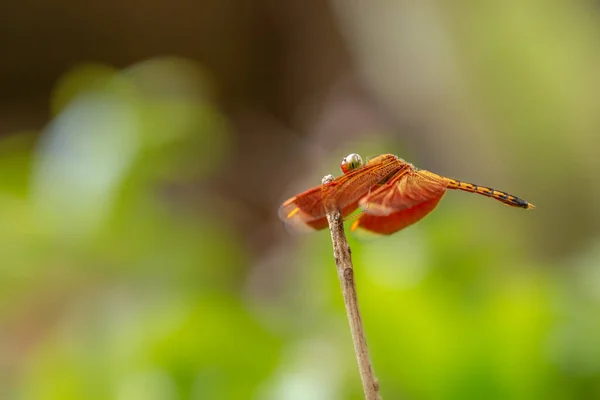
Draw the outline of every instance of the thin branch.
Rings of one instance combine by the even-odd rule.
[[[366,400],[381,400],[379,393],[379,383],[373,372],[363,328],[362,320],[360,314],[354,276],[354,272],[351,257],[351,251],[346,238],[344,230],[343,219],[340,211],[334,207],[330,207],[327,211],[327,218],[330,230],[334,252],[334,256],[348,318],[360,375]],[[329,175],[323,178],[323,183],[327,183],[334,178]]]

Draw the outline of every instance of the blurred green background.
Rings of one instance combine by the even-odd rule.
[[[452,191],[424,221],[390,237],[373,240],[350,237],[366,334],[383,399],[600,399],[600,187],[597,183],[600,166],[600,8],[598,2],[577,0],[480,2],[408,1],[190,1],[66,1],[6,3],[0,16],[1,49],[0,90],[0,399],[166,399],[340,400],[363,398],[327,232],[292,236],[276,217],[281,201],[318,183],[326,173],[338,174],[340,158],[354,151],[365,157],[392,152],[426,170],[514,193],[538,206],[529,213],[480,197]]]

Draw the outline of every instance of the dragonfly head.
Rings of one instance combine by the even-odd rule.
[[[363,164],[362,158],[358,154],[354,153],[353,153],[343,158],[343,159],[340,165],[340,167],[343,173],[346,174],[362,166]]]

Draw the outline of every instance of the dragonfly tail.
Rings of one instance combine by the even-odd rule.
[[[450,189],[460,190],[472,193],[476,193],[487,197],[491,197],[509,206],[527,209],[532,209],[536,207],[534,205],[526,201],[508,193],[487,187],[459,181],[453,179],[447,178],[447,187]]]

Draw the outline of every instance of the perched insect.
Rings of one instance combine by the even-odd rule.
[[[332,207],[340,210],[344,218],[360,207],[361,213],[351,226],[352,231],[359,228],[375,233],[389,235],[415,223],[432,211],[448,189],[456,189],[491,197],[509,206],[527,209],[531,209],[535,206],[513,195],[487,187],[459,181],[417,168],[392,154],[380,155],[363,164],[361,157],[357,154],[350,154],[342,160],[341,169],[344,175],[292,197],[283,203],[279,210],[279,217],[296,229],[306,228],[316,230],[327,227],[326,211]]]

